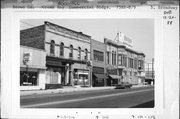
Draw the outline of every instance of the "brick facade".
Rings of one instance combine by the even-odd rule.
[[[42,26],[39,26],[23,30],[20,31],[20,45],[31,47],[35,48],[42,49],[44,50],[45,48],[44,39],[45,41],[45,31],[44,33],[45,28],[44,25],[40,25]]]

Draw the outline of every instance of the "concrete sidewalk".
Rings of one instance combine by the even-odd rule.
[[[103,90],[110,90],[115,88],[115,86],[108,86],[106,87],[79,87],[75,88],[77,87],[72,87],[57,89],[40,90],[32,90],[24,91],[20,91],[20,95],[22,96],[31,95],[43,94],[47,94],[62,93],[76,92],[79,91],[88,91]],[[150,85],[133,85],[132,88],[147,87]]]

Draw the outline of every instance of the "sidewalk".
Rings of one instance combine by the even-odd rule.
[[[48,94],[63,93],[75,92],[80,91],[88,91],[103,90],[110,90],[116,88],[113,86],[109,86],[107,87],[77,87],[79,88],[73,87],[66,88],[56,89],[40,90],[32,90],[24,91],[20,91],[20,95],[22,96],[31,95],[44,94]],[[150,85],[133,85],[132,88],[147,87]]]

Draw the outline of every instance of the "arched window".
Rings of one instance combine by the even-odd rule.
[[[80,61],[81,57],[81,49],[82,48],[78,47],[78,58]]]
[[[88,51],[89,50],[85,49],[85,58],[83,59],[87,60],[88,58]]]
[[[50,54],[55,54],[55,44],[54,40],[51,40],[50,49]]]
[[[64,56],[64,43],[61,43],[60,46],[60,56]]]
[[[70,45],[70,50],[69,57],[72,58],[73,58],[73,45]]]

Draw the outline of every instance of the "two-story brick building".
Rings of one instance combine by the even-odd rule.
[[[39,26],[31,28],[24,30],[21,31],[21,45],[28,46],[45,50],[46,52],[46,84],[47,88],[59,87],[61,85],[76,85],[89,86],[90,84],[90,76],[91,74],[89,68],[86,64],[89,59],[90,61],[90,46],[91,36],[86,35],[81,32],[78,32],[58,25],[48,22],[44,22],[44,25]]]
[[[105,38],[104,41],[104,42],[106,46],[106,67],[107,73],[109,76],[108,85],[114,85],[123,82],[128,82],[132,84],[136,84],[141,83],[144,81],[144,76],[140,74],[145,71],[144,70],[144,63],[145,57],[144,53],[139,52],[135,51],[132,47],[132,42],[131,39],[126,36],[121,34],[122,35],[121,37],[119,36],[120,34],[118,34],[118,40],[113,41],[109,39]],[[131,42],[131,43],[126,42],[128,41]],[[122,38],[123,36],[123,40]]]

